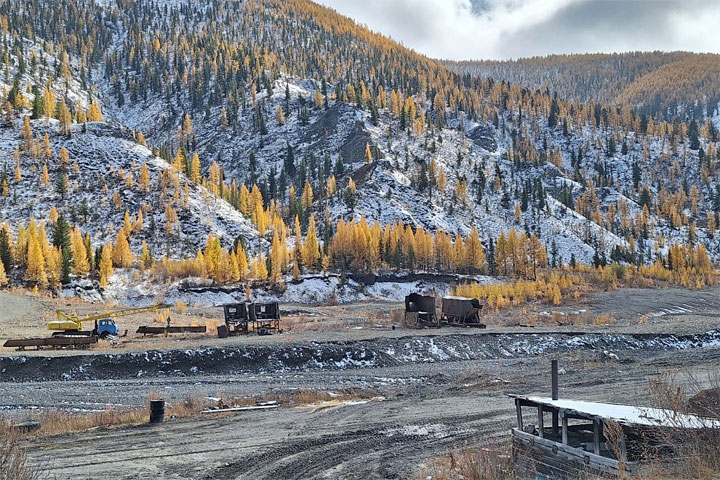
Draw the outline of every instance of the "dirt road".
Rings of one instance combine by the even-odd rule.
[[[667,372],[677,372],[678,382],[689,382],[690,375],[704,383],[720,368],[720,334],[715,330],[720,309],[718,290],[694,291],[676,290],[630,290],[602,293],[578,304],[556,309],[570,316],[581,310],[616,316],[617,322],[609,326],[555,327],[548,325],[529,328],[501,326],[510,322],[500,314],[489,332],[464,331],[343,330],[318,337],[318,332],[268,338],[233,339],[227,343],[210,338],[178,343],[183,347],[146,351],[136,348],[112,352],[13,354],[0,357],[0,410],[19,419],[49,407],[78,412],[145,405],[149,394],[160,395],[172,404],[185,399],[251,397],[302,390],[321,392],[365,392],[355,402],[297,406],[235,414],[213,414],[190,420],[171,419],[159,426],[138,426],[37,439],[26,443],[33,461],[57,479],[167,478],[172,479],[416,478],[424,462],[453,448],[506,441],[516,413],[507,393],[548,394],[550,358],[561,359],[561,395],[580,399],[624,403],[653,404],[648,384]],[[317,307],[327,316],[330,307]]]
[[[195,420],[176,420],[154,427],[144,426],[50,438],[31,443],[31,456],[60,479],[172,478],[176,479],[379,478],[411,478],[429,457],[466,444],[482,444],[505,440],[514,420],[514,408],[505,393],[547,393],[547,357],[535,357],[509,362],[477,361],[423,365],[424,375],[409,377],[404,368],[385,368],[346,372],[322,372],[304,375],[293,382],[275,375],[252,379],[212,378],[207,381],[226,386],[236,381],[236,393],[263,390],[270,385],[331,390],[343,386],[372,386],[375,394],[383,394],[386,398],[352,405],[312,406],[248,412],[226,416],[215,414]],[[662,371],[680,370],[702,379],[720,366],[720,349],[710,348],[648,356],[641,353],[623,363],[611,362],[586,361],[582,355],[563,356],[560,362],[567,373],[561,377],[561,394],[577,398],[622,402],[647,402],[648,383]],[[206,379],[198,378],[195,384],[178,384],[169,379],[156,381],[155,387],[181,388],[188,392],[207,388]],[[95,395],[108,386],[97,383],[87,390],[87,395]],[[133,390],[133,382],[123,386]]]

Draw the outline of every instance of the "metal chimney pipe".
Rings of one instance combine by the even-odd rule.
[[[558,400],[558,360],[551,360],[551,367],[552,389],[552,400]]]

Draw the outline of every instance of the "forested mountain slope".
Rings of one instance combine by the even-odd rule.
[[[536,90],[548,91],[565,99],[575,99],[588,102],[635,107],[637,111],[657,118],[672,121],[676,116],[682,119],[689,117],[701,121],[710,116],[717,115],[717,106],[720,99],[720,55],[682,52],[632,52],[617,54],[553,55],[545,57],[524,58],[512,61],[475,61],[445,62],[449,68],[459,73],[482,77],[487,77]]]
[[[0,5],[3,110],[2,143],[4,168],[0,213],[14,239],[11,267],[26,280],[31,242],[20,236],[32,217],[53,229],[58,221],[52,207],[80,231],[92,234],[91,244],[116,247],[122,235],[138,258],[149,244],[158,256],[167,254],[180,263],[162,265],[173,276],[208,276],[222,282],[320,270],[361,271],[391,268],[534,275],[536,265],[575,262],[602,264],[614,261],[643,265],[666,257],[675,242],[690,266],[720,257],[720,245],[715,234],[720,197],[717,178],[717,128],[709,119],[666,122],[625,109],[572,100],[502,82],[455,73],[310,1],[128,1],[108,2],[31,0]],[[150,169],[150,187],[137,185],[143,163]],[[45,168],[56,187],[41,187]],[[143,226],[136,230],[131,223],[142,216]],[[70,160],[59,156],[64,146]]]

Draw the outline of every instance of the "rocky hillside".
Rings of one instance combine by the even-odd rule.
[[[239,235],[252,245],[262,245],[248,217],[238,212],[228,186],[257,184],[269,209],[271,201],[288,225],[292,225],[296,199],[308,184],[314,193],[307,206],[318,217],[320,234],[328,238],[339,218],[361,218],[465,235],[477,227],[486,249],[510,228],[538,235],[555,263],[608,261],[651,262],[674,242],[705,244],[713,258],[720,259],[720,245],[715,234],[720,198],[717,174],[717,128],[704,113],[694,121],[669,123],[637,115],[635,111],[573,101],[503,83],[460,75],[324,8],[304,0],[251,2],[226,0],[204,3],[179,1],[91,2],[10,1],[0,9],[0,16],[10,28],[1,49],[10,63],[0,74],[9,104],[16,104],[15,118],[0,131],[9,192],[0,202],[0,217],[17,223],[32,216],[45,219],[53,205],[99,241],[110,239],[122,224],[126,209],[132,219],[142,210],[144,226],[131,244],[137,250],[140,238],[152,242],[156,251],[193,257],[208,233],[221,235],[227,247]],[[47,130],[52,154],[47,162],[21,150],[20,181],[13,181],[13,151],[22,143],[23,115],[37,116],[30,124],[33,137],[41,140]],[[68,137],[59,120],[46,121],[34,99],[49,82],[59,102],[66,102],[75,120]],[[69,152],[68,188],[62,193],[56,188],[61,146]],[[97,101],[105,122],[83,123],[80,113]],[[142,164],[147,164],[151,186],[143,189],[138,181]],[[193,153],[198,155],[202,177],[191,183]],[[167,170],[180,151],[184,161],[177,170]],[[46,162],[52,183],[44,186],[40,179]],[[167,205],[179,218],[168,227]],[[146,141],[163,160],[135,141]],[[42,13],[52,18],[48,29]]]
[[[27,223],[30,218],[48,222],[53,208],[73,225],[78,225],[98,243],[114,241],[118,229],[123,226],[126,211],[133,225],[132,246],[138,253],[143,240],[156,252],[173,256],[185,256],[205,244],[208,234],[222,238],[227,247],[240,236],[252,246],[258,234],[245,217],[223,200],[216,197],[203,187],[192,183],[183,174],[178,174],[164,161],[133,139],[130,131],[101,122],[73,125],[70,136],[58,134],[58,121],[35,120],[30,123],[34,142],[43,143],[42,154],[37,159],[25,154],[23,145],[25,140],[18,137],[21,123],[18,119],[15,126],[0,128],[0,155],[5,159],[12,159],[19,154],[18,170],[7,160],[4,170],[10,175],[9,196],[0,197],[0,218],[16,227]],[[168,206],[175,214],[168,214]],[[62,151],[68,153],[64,160]],[[48,174],[44,180],[44,168]],[[43,142],[46,134],[48,143]]]

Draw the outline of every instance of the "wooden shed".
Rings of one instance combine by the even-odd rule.
[[[622,472],[631,473],[639,471],[648,460],[658,454],[671,462],[679,444],[670,445],[667,441],[669,431],[709,432],[716,435],[720,430],[720,421],[654,408],[541,397],[511,395],[515,402],[517,417],[517,428],[512,428],[513,462],[518,478],[570,479],[592,477],[615,478]]]

